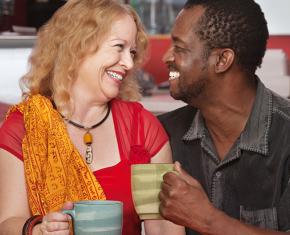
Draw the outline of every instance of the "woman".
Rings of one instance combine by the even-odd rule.
[[[141,233],[141,223],[133,207],[130,185],[130,165],[134,163],[171,162],[171,155],[167,137],[161,126],[154,116],[147,111],[138,103],[125,101],[139,98],[136,82],[129,76],[133,70],[141,61],[147,45],[147,40],[138,17],[130,7],[111,0],[69,0],[39,32],[36,46],[30,59],[31,69],[22,79],[24,94],[23,102],[12,108],[1,129],[0,156],[0,235],[20,234],[23,226],[34,235],[41,234],[69,234],[69,217],[59,211],[63,208],[68,209],[72,208],[72,201],[91,199],[96,200],[110,199],[124,201],[123,235],[136,235]],[[184,229],[163,220],[155,221],[144,222],[146,234],[184,234]],[[42,221],[39,217],[28,218],[34,215],[43,215]]]

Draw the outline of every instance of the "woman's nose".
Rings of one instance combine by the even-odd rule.
[[[121,62],[120,60],[121,65],[125,67],[126,70],[129,70],[133,68],[134,64],[134,62],[132,56],[130,52],[124,52],[122,55]]]

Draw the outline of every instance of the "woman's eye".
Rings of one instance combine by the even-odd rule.
[[[115,47],[117,47],[122,50],[124,49],[124,45],[122,44],[116,44]]]

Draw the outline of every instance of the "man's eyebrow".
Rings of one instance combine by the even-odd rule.
[[[187,43],[178,37],[173,35],[171,37],[173,42],[179,42],[185,44]]]

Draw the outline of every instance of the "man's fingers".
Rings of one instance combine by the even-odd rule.
[[[167,172],[167,173],[163,175],[163,182],[169,185],[176,185],[179,180],[182,180],[179,175],[179,174],[172,172]]]
[[[176,170],[179,174],[182,170],[182,169],[181,165],[179,161],[175,161],[174,164],[174,170]]]
[[[161,185],[161,191],[162,191],[167,194],[169,194],[167,193],[171,190],[171,186],[165,182],[162,182]]]
[[[181,165],[177,160],[174,164],[174,168],[176,172],[177,171],[179,176],[185,181],[189,184],[193,186],[197,186],[195,185],[199,183],[183,169]]]

